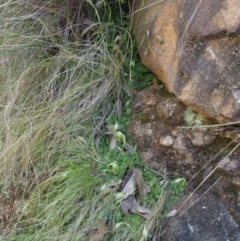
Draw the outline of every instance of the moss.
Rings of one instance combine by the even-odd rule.
[[[140,121],[142,124],[146,124],[146,123],[150,122],[150,118],[149,114],[143,113],[139,113],[135,115],[136,118],[135,119]]]
[[[192,109],[188,107],[185,111],[184,114],[184,119],[190,127],[191,126],[198,126],[202,125],[206,122],[205,118],[198,113],[193,110]]]

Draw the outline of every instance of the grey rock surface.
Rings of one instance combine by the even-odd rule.
[[[239,226],[233,219],[226,208],[224,202],[210,194],[194,197],[194,200],[192,204],[187,203],[183,208],[179,215],[171,219],[166,226],[165,230],[162,236],[161,241],[240,241],[240,230]]]

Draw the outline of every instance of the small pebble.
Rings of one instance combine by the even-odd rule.
[[[160,144],[164,146],[168,146],[167,147],[173,146],[175,139],[174,137],[170,136],[167,136],[160,138]]]
[[[187,139],[183,134],[179,134],[176,139],[173,147],[177,152],[183,154],[187,154],[191,153],[191,149],[188,147],[187,143]]]
[[[149,106],[155,106],[156,105],[156,101],[155,100],[151,100],[147,102],[146,105]]]
[[[178,131],[179,132],[177,129],[173,129],[171,134],[175,137],[179,136],[178,135]]]

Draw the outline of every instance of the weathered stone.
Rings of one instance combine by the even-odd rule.
[[[239,15],[240,4],[240,0],[210,0],[206,1],[202,0],[181,0],[177,1],[167,0],[163,1],[153,0],[147,1],[133,1],[133,32],[136,37],[143,63],[153,71],[166,85],[169,91],[175,94],[177,98],[204,116],[214,118],[219,122],[223,122],[240,119],[240,84],[239,79],[240,57],[240,13]]]
[[[186,241],[240,241],[240,230],[239,226],[233,219],[226,208],[224,203],[221,199],[217,198],[209,194],[202,197],[194,195],[194,198],[191,198],[182,209],[177,217],[172,218],[167,225],[164,231],[160,240],[165,241],[175,241],[177,240]]]
[[[229,211],[234,217],[237,222],[240,223],[239,192],[240,194],[240,166],[239,155],[236,156],[232,155],[234,156],[229,156],[221,160],[218,164],[218,168],[216,171],[216,177],[217,175],[221,179],[219,183],[221,187],[221,192],[224,193],[223,198],[223,199],[227,201],[229,207]]]
[[[229,172],[231,171],[232,174],[231,175],[233,174],[239,176],[240,172],[240,163],[238,158],[236,159],[231,159],[229,156],[228,158],[224,158],[223,160],[219,162],[218,167],[220,169],[223,171],[230,173]]]
[[[168,136],[162,137],[160,139],[160,145],[167,146],[167,147],[172,146],[173,146],[175,139],[175,138],[169,135]]]
[[[173,123],[171,124],[176,124],[182,122],[184,118],[184,112],[186,108],[182,103],[175,98],[165,98],[161,100],[157,106],[157,111],[160,117],[166,121]]]
[[[203,130],[202,128],[196,128],[198,129],[193,129],[190,134],[191,134],[190,138],[193,145],[196,146],[206,146],[213,142],[215,140],[216,136],[208,130],[207,129]]]
[[[190,150],[188,143],[187,145],[187,139],[183,134],[179,134],[176,139],[173,147],[178,152],[182,154],[188,154],[192,152],[191,148]]]
[[[146,104],[150,106],[155,106],[156,105],[156,101],[154,100],[149,100],[148,104],[147,102]]]

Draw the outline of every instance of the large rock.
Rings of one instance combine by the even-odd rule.
[[[161,241],[228,241],[240,241],[240,230],[239,226],[233,219],[225,207],[224,202],[217,198],[209,194],[201,196],[195,194],[184,207],[181,211],[178,216],[169,221],[162,235]]]
[[[163,1],[155,0],[149,0],[147,1],[133,1],[133,31],[136,37],[143,63],[153,71],[166,85],[169,91],[175,94],[177,98],[198,112],[205,116],[213,118],[220,122],[224,122],[240,119],[240,83],[239,79],[240,57],[240,0],[180,0],[176,1],[168,0]]]

